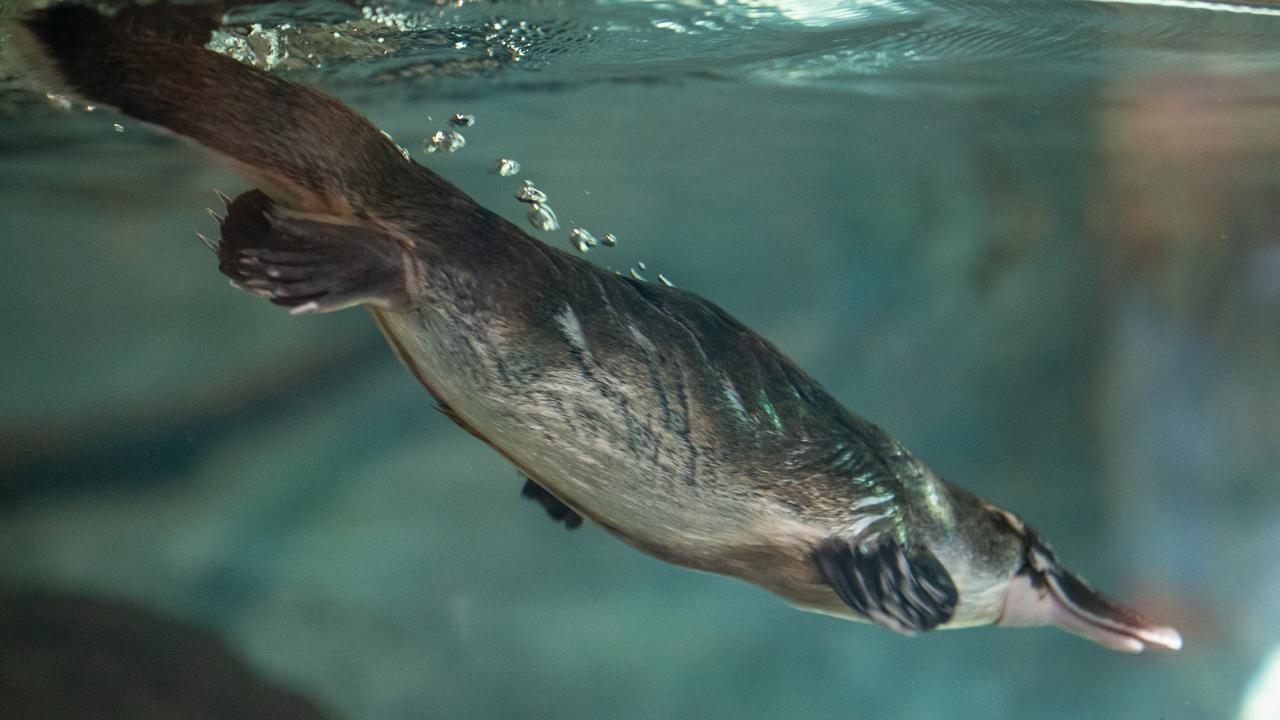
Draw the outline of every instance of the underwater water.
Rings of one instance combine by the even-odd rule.
[[[618,240],[586,252],[593,262],[700,293],[769,338],[852,410],[882,425],[943,476],[1025,517],[1093,585],[1182,631],[1185,649],[1125,656],[1052,629],[979,628],[904,638],[880,628],[797,611],[753,586],[660,563],[590,525],[570,533],[522,497],[515,468],[439,413],[360,310],[302,318],[230,289],[194,232],[215,233],[213,187],[235,194],[250,186],[191,145],[109,111],[47,98],[13,65],[0,66],[0,598],[0,621],[31,610],[23,592],[86,605],[42,623],[97,617],[104,603],[129,607],[141,637],[202,637],[164,646],[224,648],[231,683],[265,683],[304,702],[274,716],[356,718],[1180,718],[1276,720],[1280,706],[1280,5],[1163,0],[571,2],[355,5],[327,1],[234,8],[211,47],[337,96],[368,116],[423,163],[544,241],[571,250],[574,227]],[[0,687],[30,689],[55,655],[24,623],[0,622]],[[527,179],[548,195],[559,229],[535,231],[515,195]],[[65,650],[97,658],[113,641],[126,649],[110,666],[164,666],[117,633]],[[501,158],[519,161],[518,174],[495,173]]]

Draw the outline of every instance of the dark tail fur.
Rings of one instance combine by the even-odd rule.
[[[169,129],[228,157],[237,168],[284,206],[345,216],[401,203],[415,194],[420,200],[444,182],[405,158],[397,146],[365,119],[331,97],[288,82],[201,47],[215,25],[196,14],[177,24],[147,23],[125,12],[111,18],[81,6],[63,5],[36,12],[19,25],[17,45],[37,76],[89,102],[112,106],[128,116]],[[174,13],[189,9],[173,7]]]

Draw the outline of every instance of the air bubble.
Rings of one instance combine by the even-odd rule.
[[[513,176],[519,173],[521,169],[520,163],[514,159],[502,158],[495,161],[493,168],[493,172],[500,176],[507,177]]]
[[[466,142],[465,138],[459,133],[455,131],[445,131],[441,130],[436,132],[427,139],[423,141],[423,148],[426,153],[434,153],[441,150],[451,153],[455,152],[465,146]]]
[[[609,247],[613,247],[617,245],[618,239],[616,235],[612,233],[607,233],[601,237],[601,243],[605,246]]]
[[[530,206],[526,216],[531,225],[536,228],[545,231],[553,231],[559,228],[558,221],[553,210],[545,204],[534,202]]]
[[[224,31],[215,31],[208,45],[211,49],[252,65],[265,69],[274,69],[289,59],[289,53],[282,40],[281,32],[287,30],[285,26],[268,29],[260,23],[254,23],[248,26],[234,27]]]
[[[547,194],[533,186],[531,181],[526,180],[521,188],[515,193],[515,198],[522,202],[534,204],[545,203],[547,199]]]
[[[46,93],[46,97],[50,105],[56,109],[62,111],[69,111],[72,107],[72,102],[64,96],[54,93]]]
[[[393,136],[384,130],[379,132],[390,142],[394,145],[406,161],[411,161],[411,155],[407,148],[399,145],[394,140]]]
[[[574,227],[570,232],[569,237],[572,245],[581,253],[585,253],[590,249],[597,246],[599,242],[591,233],[584,229]]]

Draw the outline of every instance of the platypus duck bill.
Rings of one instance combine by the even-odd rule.
[[[1002,612],[995,624],[1003,626],[1023,627],[1052,625],[1115,650],[1140,654],[1149,644],[1177,651],[1182,645],[1182,638],[1175,628],[1151,624],[1133,610],[1114,603],[1095,591],[1073,574],[1057,566],[1056,562],[1032,550],[1048,566],[1041,570],[1029,566],[1013,578],[1005,594]]]

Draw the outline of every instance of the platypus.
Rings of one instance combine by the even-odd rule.
[[[414,161],[372,124],[337,100],[203,48],[210,27],[152,25],[66,5],[35,12],[15,26],[15,46],[47,88],[99,104],[188,138],[220,155],[257,187],[228,202],[214,249],[221,269],[234,286],[298,313],[321,313],[365,305],[397,356],[450,418],[503,455],[529,479],[525,490],[571,526],[585,517],[633,546],[669,562],[754,583],[805,609],[877,624],[904,634],[979,625],[1055,625],[1115,649],[1137,653],[1149,645],[1178,649],[1181,636],[1104,597],[1059,564],[1048,544],[1018,517],[942,479],[885,431],[847,410],[773,345],[709,301],[686,291],[618,275],[538,241]]]

